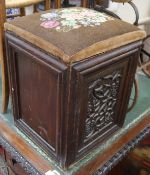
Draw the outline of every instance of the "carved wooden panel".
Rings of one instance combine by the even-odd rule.
[[[87,153],[91,149],[92,149],[107,138],[108,138],[117,130],[121,127],[124,121],[125,116],[127,107],[127,102],[125,99],[129,100],[129,96],[133,79],[132,72],[135,72],[135,67],[131,66],[137,57],[137,50],[132,52],[125,55],[121,55],[113,59],[117,59],[110,66],[110,63],[106,61],[104,64],[99,63],[98,61],[93,65],[89,63],[82,66],[82,63],[74,66],[75,72],[77,72],[77,83],[78,81],[77,89],[77,93],[76,112],[78,115],[78,125],[79,127],[77,131],[78,146],[76,154],[76,158],[78,159]],[[101,59],[98,60],[101,62]]]
[[[85,123],[85,130],[84,141],[86,141],[90,139],[101,131],[107,126],[115,122],[113,116],[114,114],[117,101],[118,94],[119,92],[120,82],[122,75],[121,70],[117,70],[103,77],[101,77],[90,84],[88,92],[88,98],[87,117]]]

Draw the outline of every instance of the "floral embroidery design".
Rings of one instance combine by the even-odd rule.
[[[56,31],[63,32],[67,32],[74,29],[80,28],[81,26],[88,27],[88,26],[91,27],[98,26],[105,22],[109,20],[113,20],[114,19],[104,14],[90,9],[78,8],[67,8],[69,9],[54,10],[48,13],[44,14],[42,14],[40,20],[43,21],[41,24],[42,27],[51,29],[55,29]]]
[[[52,20],[50,21],[45,21],[40,25],[43,26],[45,28],[54,28],[58,26],[59,26],[59,22],[57,21]]]

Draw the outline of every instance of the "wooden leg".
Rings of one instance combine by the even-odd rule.
[[[87,8],[88,6],[88,2],[87,1],[89,0],[81,0],[81,6]]]
[[[149,71],[150,73],[150,65],[146,67],[147,71]],[[150,59],[149,57],[149,61],[150,63]]]
[[[0,46],[0,50],[1,66],[2,82],[2,109],[1,109],[3,114],[4,113],[7,111],[7,110],[9,98],[9,91],[8,76],[7,69],[6,56],[4,46],[5,46],[4,43],[3,35],[1,35]]]
[[[20,8],[20,16],[25,16],[25,8]]]
[[[4,38],[4,23],[6,19],[6,13],[5,4],[5,0],[1,0],[0,3],[0,13],[1,11],[0,16],[0,53],[1,65],[2,81],[2,113],[5,113],[7,110],[9,98],[9,91],[8,76],[7,71],[6,58],[5,54],[6,55],[5,49]]]
[[[146,35],[148,36],[144,39],[144,43],[142,48],[141,51],[138,63],[139,69],[140,70],[149,78],[150,78],[150,52],[146,49],[144,48],[145,44],[150,40],[150,35]],[[146,43],[145,42],[146,40]]]
[[[138,69],[142,70],[142,71],[146,76],[150,78],[150,53],[148,52],[143,48],[142,49],[140,55],[139,62],[138,63],[140,68]]]
[[[139,86],[137,74],[135,75],[134,84],[133,85],[135,90],[134,94],[134,98],[131,100],[133,100],[131,104],[130,103],[130,107],[129,105],[128,108],[127,112],[131,111],[135,105],[138,99],[139,95]]]
[[[55,0],[55,8],[61,8],[61,0]]]
[[[6,59],[5,59],[6,57],[1,60],[1,65],[2,79],[2,113],[6,113],[7,111],[9,99],[9,88],[8,77],[7,68]]]
[[[50,9],[51,1],[49,0],[45,0],[45,10],[49,10]]]
[[[37,4],[35,4],[34,7],[34,13],[38,12],[37,8]]]

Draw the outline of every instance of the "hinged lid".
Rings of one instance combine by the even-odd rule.
[[[64,62],[69,63],[85,59],[94,55],[102,53],[130,43],[145,38],[145,32],[132,25],[117,19],[115,19],[103,13],[98,12],[94,10],[78,7],[73,8],[55,9],[43,13],[39,13],[28,16],[17,18],[10,22],[5,24],[5,29],[11,31],[20,37],[44,50],[49,53],[62,59]]]

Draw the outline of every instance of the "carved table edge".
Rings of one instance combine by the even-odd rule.
[[[94,175],[105,175],[116,165],[126,156],[128,152],[129,152],[142,140],[149,134],[150,134],[150,125],[147,127],[138,134],[135,138],[130,141],[118,152],[107,162],[98,170],[96,170],[98,171],[92,174]],[[12,158],[14,158],[19,165],[30,175],[42,175],[44,174],[40,172],[28,161],[10,144],[5,138],[0,135],[0,145],[10,154]]]
[[[91,175],[105,175],[116,165],[128,154],[126,153],[129,153],[134,147],[135,149],[135,145],[136,147],[138,143],[143,140],[146,136],[150,134],[150,125],[148,126],[143,130],[134,138],[126,144],[125,143],[125,147],[124,145],[123,148],[113,156],[112,156],[110,160],[105,163],[101,168]]]
[[[10,154],[12,158],[16,160],[16,161],[26,172],[27,173],[30,175],[44,175],[40,172],[28,161],[12,146],[5,138],[0,135],[0,144],[6,151],[6,152]]]

